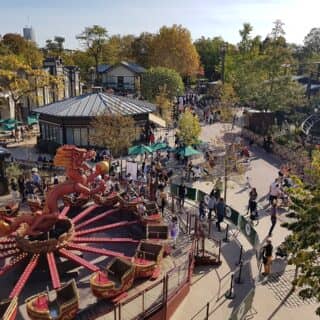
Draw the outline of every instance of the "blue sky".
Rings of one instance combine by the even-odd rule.
[[[228,42],[237,43],[240,38],[238,32],[244,22],[249,22],[254,26],[253,35],[259,34],[264,38],[271,30],[273,21],[280,18],[285,24],[286,37],[289,42],[302,44],[304,36],[309,32],[312,27],[320,27],[319,13],[320,9],[320,0],[199,0],[67,0],[0,0],[0,34],[11,32],[21,33],[24,26],[28,24],[32,25],[36,33],[36,39],[39,45],[43,46],[46,39],[51,39],[56,35],[66,37],[66,47],[71,48],[79,47],[78,41],[74,38],[87,26],[98,24],[106,27],[110,34],[130,34],[139,35],[142,31],[155,32],[163,25],[181,24],[190,30],[194,40],[202,35],[206,37],[221,36]]]

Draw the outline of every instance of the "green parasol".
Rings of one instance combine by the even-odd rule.
[[[194,155],[198,155],[202,153],[196,150],[190,146],[186,146],[188,147],[177,148],[176,150],[176,154],[177,152],[180,156],[189,157]]]
[[[36,124],[38,124],[38,117],[36,116],[28,116],[27,119],[27,124],[30,126]]]
[[[129,148],[128,150],[128,154],[131,155],[141,155],[147,153],[151,153],[154,151],[151,148],[151,147],[141,144],[141,145],[134,146]]]
[[[150,146],[150,148],[151,148],[153,152],[161,150],[166,150],[168,147],[169,146],[165,143],[157,142],[159,143],[155,143]]]

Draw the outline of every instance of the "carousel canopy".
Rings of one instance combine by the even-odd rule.
[[[46,105],[46,106],[32,110],[35,112],[41,114],[59,117],[93,117],[99,114],[113,114],[130,115],[150,113],[156,111],[156,106],[153,104],[146,101],[138,100],[120,96],[100,92],[98,93],[92,93],[79,96]]]

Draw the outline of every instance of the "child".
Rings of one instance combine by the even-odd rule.
[[[179,234],[179,225],[178,220],[176,216],[173,216],[171,221],[170,228],[170,235],[174,242],[173,248],[177,247],[176,246],[176,241]]]

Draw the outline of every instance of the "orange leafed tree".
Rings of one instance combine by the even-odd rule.
[[[188,30],[180,25],[174,25],[170,27],[163,26],[155,37],[153,43],[153,49],[151,59],[151,66],[160,66],[176,70],[182,77],[195,76],[199,72],[200,64],[199,56],[195,47],[192,42],[191,35]]]

